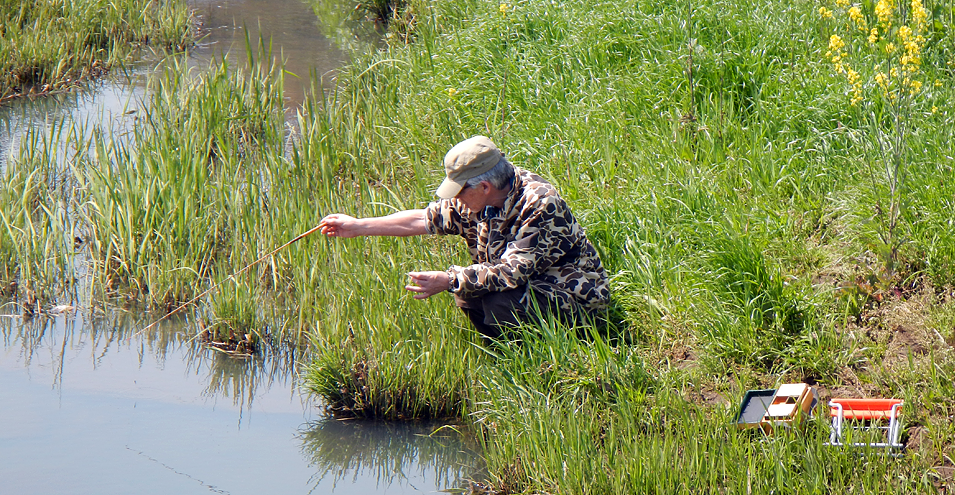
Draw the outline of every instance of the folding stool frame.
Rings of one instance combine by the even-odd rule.
[[[891,449],[899,449],[904,446],[900,442],[901,430],[900,417],[902,404],[902,400],[896,399],[832,399],[829,403],[832,420],[829,445],[840,446],[865,447]],[[860,443],[844,443],[843,436],[846,419],[850,419],[863,425],[868,422],[870,426],[856,426],[851,428],[858,430],[866,430],[877,429],[886,430],[886,442]],[[878,426],[885,418],[889,421],[887,426]]]

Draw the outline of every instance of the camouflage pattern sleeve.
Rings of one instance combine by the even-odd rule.
[[[457,207],[455,199],[443,199],[429,204],[425,209],[426,221],[426,227],[429,234],[436,235],[463,235],[466,222],[460,213],[461,209]]]

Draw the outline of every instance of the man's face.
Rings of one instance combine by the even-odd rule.
[[[488,194],[491,188],[490,184],[483,180],[480,184],[472,186],[467,185],[454,197],[459,200],[472,212],[478,212],[485,208],[488,204]]]

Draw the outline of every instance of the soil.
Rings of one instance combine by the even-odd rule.
[[[938,360],[951,355],[953,348],[926,320],[927,308],[934,303],[935,293],[928,288],[919,293],[886,301],[866,312],[860,319],[864,325],[848,329],[860,342],[862,347],[885,348],[880,360],[876,359],[857,369],[847,367],[839,371],[831,389],[819,388],[820,400],[823,404],[833,397],[878,397],[887,395],[885,377],[896,377],[931,366],[932,359]],[[937,464],[929,474],[935,478],[935,484],[940,493],[955,493],[955,469],[950,458],[939,453],[953,450],[953,446],[939,448],[933,441],[925,424],[909,423],[905,429],[901,440],[905,445],[905,452],[927,454]]]
[[[930,308],[942,303],[932,289],[926,287],[919,291],[897,292],[864,310],[858,319],[843,329],[859,350],[859,360],[827,377],[797,376],[784,377],[790,382],[802,381],[815,387],[822,410],[832,397],[892,397],[899,386],[940,361],[953,359],[955,336],[949,341],[932,327],[934,323],[928,320]],[[955,452],[955,445],[939,446],[932,434],[933,428],[929,423],[951,421],[932,411],[911,412],[903,418],[904,431],[901,440],[905,447],[903,453],[922,456],[932,467],[926,475],[933,478],[939,493],[955,495],[955,464],[951,455],[945,452]],[[684,394],[688,401],[702,405],[735,405],[737,395],[741,397],[743,391],[719,390],[714,382],[686,388]],[[688,370],[700,366],[693,349],[683,344],[676,344],[664,357],[675,369]],[[762,375],[751,377],[754,388],[774,388],[780,379],[780,375]],[[949,413],[943,407],[942,416]]]

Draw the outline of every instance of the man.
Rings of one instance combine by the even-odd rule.
[[[410,272],[411,285],[404,287],[420,300],[448,290],[479,332],[492,339],[500,337],[507,328],[536,318],[548,312],[566,321],[575,321],[607,307],[609,294],[607,278],[596,251],[554,187],[539,176],[513,166],[487,137],[475,136],[454,146],[444,158],[446,177],[436,192],[440,200],[422,209],[401,211],[387,216],[359,219],[341,214],[328,215],[320,223],[321,232],[330,237],[440,235],[456,234],[465,238],[474,264],[467,266],[451,266],[445,271]]]

